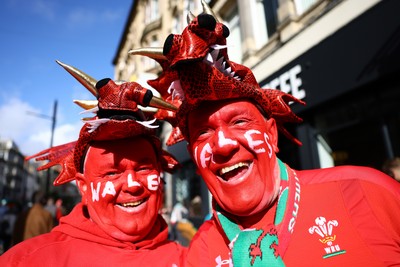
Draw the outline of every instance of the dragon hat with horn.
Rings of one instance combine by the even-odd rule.
[[[93,141],[122,139],[137,136],[145,136],[154,146],[164,171],[171,172],[180,165],[174,157],[161,148],[161,143],[155,135],[155,129],[159,126],[153,124],[156,120],[151,113],[147,113],[140,109],[139,105],[144,107],[148,106],[160,109],[176,111],[176,107],[165,101],[154,96],[151,91],[134,82],[115,82],[108,78],[97,81],[90,76],[76,68],[58,61],[57,62],[95,96],[98,100],[75,100],[74,102],[86,110],[83,112],[92,112],[96,114],[92,117],[82,119],[85,123],[80,132],[78,140],[62,145],[53,147],[42,151],[34,155],[27,157],[27,160],[34,158],[39,161],[48,159],[48,163],[38,168],[38,170],[43,170],[51,167],[55,165],[61,165],[61,170],[59,176],[54,180],[54,185],[58,185],[66,183],[75,179],[75,174],[82,171],[82,165],[84,156],[88,146]]]
[[[296,102],[304,104],[304,102],[279,90],[260,88],[251,70],[244,66],[229,60],[227,50],[226,39],[229,35],[229,29],[217,20],[212,11],[204,1],[202,1],[204,12],[195,17],[189,11],[188,20],[188,25],[181,34],[173,34],[169,35],[162,48],[142,48],[129,51],[130,55],[142,55],[150,57],[160,63],[163,71],[159,78],[147,82],[158,91],[165,100],[180,107],[174,116],[160,116],[160,118],[168,120],[175,128],[167,144],[172,144],[180,141],[188,135],[186,122],[188,113],[204,101],[210,101],[245,98],[253,100],[265,113],[268,118],[274,118],[280,131],[291,140],[300,145],[301,143],[286,130],[283,125],[288,122],[298,123],[303,120],[295,115],[289,106],[289,102]]]

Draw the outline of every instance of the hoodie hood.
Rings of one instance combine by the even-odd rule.
[[[135,243],[117,240],[109,235],[100,228],[90,218],[86,208],[82,203],[79,203],[71,212],[70,214],[61,218],[59,225],[52,230],[64,233],[75,238],[81,239],[100,244],[119,248],[137,250],[135,249],[152,248],[165,242],[168,242],[168,227],[164,219],[159,215],[149,234],[142,240]]]

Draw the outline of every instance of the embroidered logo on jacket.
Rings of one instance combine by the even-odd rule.
[[[222,260],[221,256],[219,255],[215,260],[217,264],[216,267],[220,267],[224,266],[233,267],[232,260],[230,259]]]
[[[338,255],[346,253],[346,251],[341,249],[339,245],[340,244],[335,243],[336,237],[337,236],[333,234],[333,227],[337,227],[339,225],[337,221],[338,220],[331,220],[327,222],[326,218],[321,216],[322,217],[317,217],[315,220],[316,225],[313,226],[309,228],[309,233],[312,234],[316,233],[317,234],[321,237],[319,240],[321,243],[325,245],[324,249],[326,254],[322,258],[327,258]]]

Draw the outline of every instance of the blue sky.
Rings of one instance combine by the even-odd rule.
[[[94,99],[92,95],[54,61],[59,60],[80,69],[97,79],[114,78],[114,73],[112,61],[116,53],[133,0],[121,0],[111,1],[97,0],[2,0],[0,7],[0,114],[0,139],[13,139],[23,154],[28,155],[49,147],[50,143],[51,120],[38,117],[28,114],[30,112],[52,116],[54,101],[58,100],[57,120],[54,138],[54,145],[65,143],[77,139],[82,123],[80,119],[85,116],[78,113],[83,111],[71,101],[75,99]]]

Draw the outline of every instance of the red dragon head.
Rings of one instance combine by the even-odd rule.
[[[75,68],[66,64],[57,61],[60,65],[87,88],[92,94],[96,96],[97,100],[89,101],[75,100],[74,102],[83,108],[88,112],[94,112],[96,116],[84,119],[85,123],[80,132],[78,140],[62,145],[50,148],[28,157],[26,159],[48,160],[48,163],[38,168],[38,170],[43,170],[51,167],[55,165],[61,165],[61,171],[58,177],[54,180],[54,185],[59,185],[74,180],[76,172],[81,172],[85,152],[91,141],[109,140],[122,139],[137,136],[146,136],[154,146],[155,150],[159,157],[163,170],[169,172],[173,171],[179,165],[172,155],[162,149],[160,140],[155,135],[155,129],[159,125],[152,125],[155,121],[150,114],[143,112],[137,105],[155,107],[161,109],[176,110],[176,107],[154,96],[150,90],[145,88],[134,82],[116,83],[110,79],[103,79],[98,82],[90,76]]]
[[[187,139],[187,114],[204,101],[215,101],[229,99],[251,99],[263,109],[268,118],[274,118],[280,131],[291,140],[300,145],[300,141],[291,135],[283,126],[287,122],[299,123],[303,120],[295,115],[289,106],[289,102],[305,103],[291,95],[278,90],[260,88],[251,70],[243,65],[230,61],[227,52],[226,39],[229,35],[229,29],[224,25],[216,20],[214,15],[207,5],[202,1],[205,12],[191,19],[189,25],[183,30],[182,34],[171,34],[166,40],[162,49],[162,56],[159,51],[156,58],[150,50],[140,49],[131,50],[130,54],[150,56],[161,64],[163,71],[159,79],[169,82],[162,85],[153,82],[152,86],[156,89],[162,91],[161,95],[166,99],[165,92],[171,92],[173,98],[178,98],[180,103],[173,126],[178,126],[183,135]],[[175,142],[181,141],[183,136],[176,136]]]

